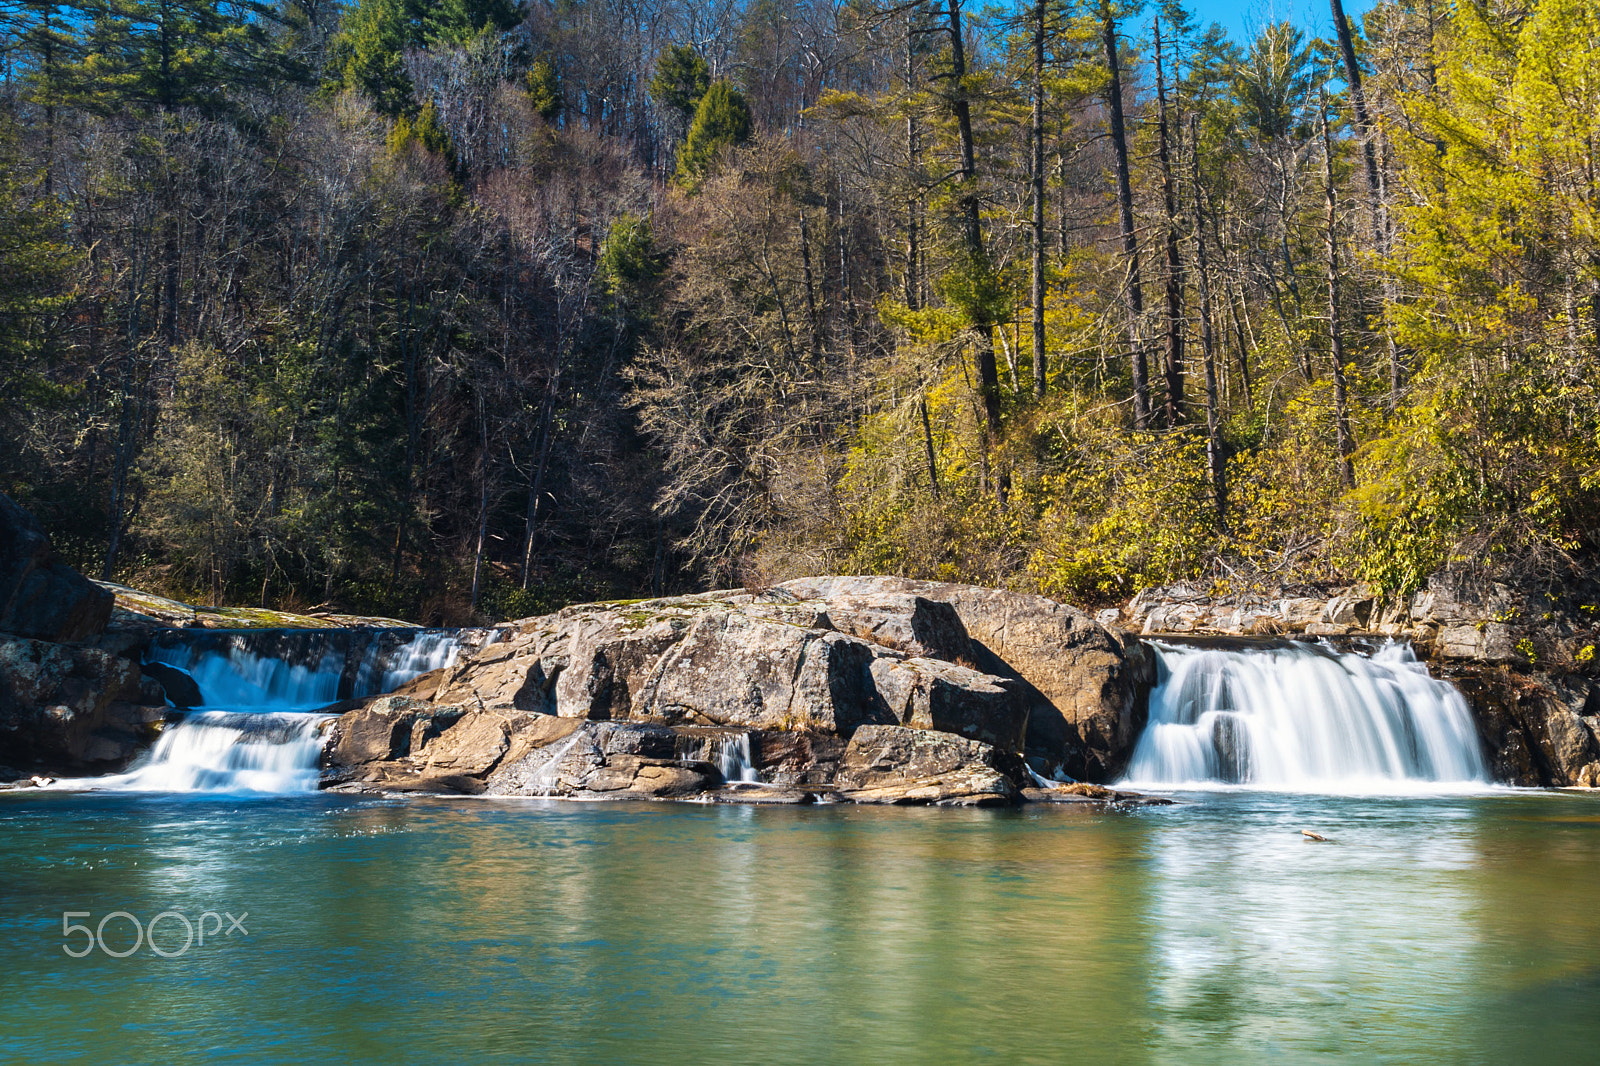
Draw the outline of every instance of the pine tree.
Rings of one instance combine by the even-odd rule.
[[[700,100],[678,161],[677,181],[686,189],[695,190],[707,175],[724,149],[746,143],[752,134],[752,116],[744,95],[725,81],[718,81],[711,86]]]
[[[684,122],[689,122],[695,114],[701,99],[711,86],[710,67],[695,49],[687,45],[672,45],[663,51],[657,61],[655,72],[649,84],[649,92],[652,98],[663,106],[681,115]]]

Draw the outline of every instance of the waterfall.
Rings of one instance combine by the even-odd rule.
[[[326,725],[333,716],[321,711],[340,700],[383,694],[431,670],[453,665],[462,650],[493,641],[498,630],[172,630],[153,640],[145,659],[187,672],[200,691],[201,706],[165,731],[150,750],[127,773],[63,783],[68,786],[142,791],[283,793],[316,791],[319,780],[319,759]]]
[[[262,630],[168,631],[153,641],[146,654],[146,662],[160,662],[185,671],[196,681],[205,707],[311,711],[342,700],[389,692],[421,674],[453,665],[462,649],[484,643],[493,630]]]
[[[318,761],[329,716],[294,712],[264,713],[204,711],[192,714],[162,734],[144,762],[127,773],[95,781],[95,787],[119,790],[185,792],[309,792],[317,790],[319,774]]]
[[[712,761],[717,765],[726,783],[731,784],[764,784],[753,764],[749,733],[741,733],[721,738],[715,742]]]
[[[1407,644],[1389,643],[1371,654],[1341,653],[1322,645],[1286,641],[1248,650],[1153,643],[1158,662],[1158,682],[1150,697],[1149,723],[1136,746],[1125,781],[1139,787],[1209,787],[1220,784],[1298,791],[1379,791],[1431,785],[1487,785],[1490,778],[1467,705],[1452,684],[1432,679]]]

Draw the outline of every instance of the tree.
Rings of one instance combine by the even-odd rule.
[[[680,185],[692,191],[704,180],[725,149],[745,144],[752,135],[752,116],[743,94],[726,81],[718,81],[709,88],[699,102],[678,162],[677,179]]]
[[[1135,427],[1142,429],[1150,427],[1151,407],[1148,386],[1148,368],[1142,332],[1143,302],[1137,233],[1134,222],[1133,201],[1123,98],[1117,23],[1112,0],[1100,0],[1099,7],[1105,63],[1109,74],[1106,89],[1109,127],[1114,149],[1119,227],[1125,262],[1125,297],[1128,309],[1128,343],[1132,377]]]
[[[650,95],[660,105],[678,114],[685,126],[694,118],[700,102],[711,86],[710,68],[699,52],[689,45],[669,45],[659,56],[654,73],[649,84]]]

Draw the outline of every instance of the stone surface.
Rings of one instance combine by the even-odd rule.
[[[1600,683],[1572,675],[1522,674],[1506,668],[1454,663],[1444,674],[1460,688],[1472,709],[1495,779],[1511,784],[1527,786],[1568,786],[1578,784],[1588,766],[1600,760]]]
[[[671,724],[718,725],[751,729],[817,730],[847,735],[862,723],[893,721],[873,689],[871,667],[874,657],[871,644],[839,634],[753,618],[742,612],[708,612],[659,660],[644,686],[638,716]]]
[[[57,559],[47,537],[32,515],[0,492],[0,632],[57,643],[83,641],[104,631],[113,607],[113,596]]]
[[[1130,663],[1119,639],[1082,612],[1044,597],[974,586],[884,577],[833,577],[798,580],[780,586],[801,598],[826,600],[878,597],[899,593],[947,603],[955,610],[971,639],[976,669],[1018,683],[1029,711],[1025,748],[1076,779],[1111,780],[1122,770],[1144,723],[1145,706],[1139,666]]]
[[[907,659],[879,658],[871,663],[870,671],[877,691],[897,723],[920,729],[942,731],[985,742],[1007,751],[1021,751],[1025,744],[1030,707],[1018,682],[985,674],[951,663],[922,657]]]
[[[869,586],[862,592],[827,598],[824,619],[840,632],[916,657],[942,660],[971,667],[973,663],[973,651],[969,635],[957,611],[950,603],[909,593],[877,592]]]
[[[457,706],[433,704],[407,696],[388,696],[373,701],[366,706],[340,716],[329,731],[324,760],[325,766],[338,768],[395,760],[412,754],[413,734],[420,724],[424,738],[431,727],[439,732],[463,716],[464,709]]]
[[[14,638],[0,640],[0,764],[20,768],[43,766],[62,773],[109,772],[120,769],[143,745],[154,739],[168,713],[157,686],[141,674],[136,661],[97,647]]]
[[[416,775],[454,772],[478,779],[494,794],[681,795],[689,786],[719,788],[718,759],[734,767],[735,744],[766,783],[807,793],[842,785],[847,748],[864,728],[890,727],[918,735],[924,744],[979,743],[994,756],[928,782],[907,785],[905,775],[869,785],[856,766],[849,790],[863,802],[1015,802],[1025,753],[1048,773],[1109,776],[1120,769],[1136,737],[1140,716],[1139,690],[1154,675],[1151,656],[1073,609],[1040,597],[963,586],[882,578],[837,578],[786,584],[758,592],[736,590],[637,602],[578,605],[511,625],[506,639],[463,655],[453,667],[409,688],[409,695],[464,714],[425,744],[402,745],[404,729],[370,708],[336,735],[376,763],[414,762]]]
[[[998,767],[999,755],[994,746],[946,733],[896,726],[864,726],[856,730],[844,754],[835,783],[847,800],[860,803],[961,805],[989,806],[1016,803],[1019,793],[1014,782]]]
[[[165,697],[175,708],[186,709],[201,706],[204,700],[197,683],[188,672],[180,668],[159,661],[142,664],[141,671],[159,685]]]

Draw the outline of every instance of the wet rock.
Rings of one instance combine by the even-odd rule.
[[[46,535],[32,515],[0,492],[0,632],[56,643],[83,641],[103,631],[111,615],[114,595],[89,581],[57,558]]]
[[[833,782],[846,747],[846,741],[837,735],[807,731],[758,731],[750,734],[753,764],[764,781],[791,786],[823,786]]]
[[[187,671],[163,662],[142,663],[141,671],[156,682],[166,700],[179,710],[203,706],[204,699],[197,684]]]
[[[1027,788],[1022,790],[1021,796],[1024,802],[1066,805],[1080,804],[1098,808],[1115,807],[1172,806],[1173,801],[1165,797],[1149,796],[1133,792],[1115,790],[1087,783],[1072,783],[1049,788]]]
[[[705,798],[711,802],[761,806],[780,806],[811,805],[817,802],[815,793],[804,790],[781,788],[751,787],[726,787],[707,794]]]
[[[1600,759],[1600,696],[1600,683],[1574,675],[1547,674],[1525,675],[1503,668],[1456,664],[1446,670],[1446,676],[1458,685],[1472,710],[1495,779],[1521,786],[1564,786],[1576,784],[1588,765]]]
[[[857,729],[843,756],[835,783],[849,801],[860,803],[996,806],[1015,803],[1019,794],[1013,781],[999,769],[999,755],[994,746],[951,734],[896,726],[869,725]]]
[[[632,723],[579,722],[566,737],[519,751],[517,758],[507,758],[486,780],[487,791],[494,795],[519,795],[624,798],[684,797],[721,785],[720,773],[708,763],[671,758],[678,740],[670,728]]]

